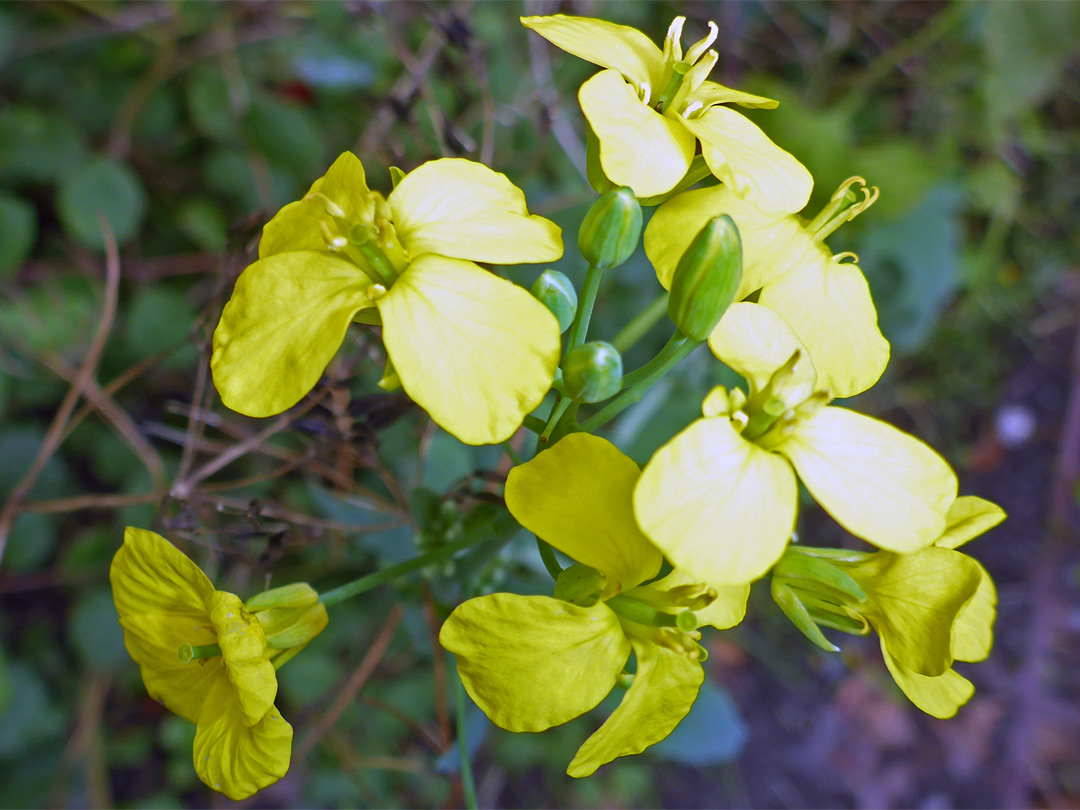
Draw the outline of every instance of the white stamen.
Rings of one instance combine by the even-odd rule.
[[[686,20],[686,16],[679,16],[674,18],[669,28],[665,39],[664,48],[664,54],[665,63],[673,63],[682,60],[681,36],[684,24]]]
[[[694,101],[687,105],[687,106],[682,113],[682,118],[687,119],[695,112],[703,107],[703,102],[699,101]]]
[[[640,87],[641,101],[644,105],[648,106],[651,96],[651,88],[648,82],[643,82]]]
[[[685,60],[692,65],[695,64],[698,59],[715,41],[718,35],[718,29],[715,23],[711,21],[708,22],[709,32],[706,36],[693,45],[686,53]]]

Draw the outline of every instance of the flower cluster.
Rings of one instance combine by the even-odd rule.
[[[591,711],[614,689],[625,689],[618,707],[579,749],[567,772],[580,778],[618,757],[636,754],[667,736],[688,713],[705,678],[703,629],[730,629],[744,619],[751,583],[768,578],[774,603],[819,648],[838,650],[822,630],[879,635],[885,666],[912,703],[936,717],[952,717],[974,690],[953,665],[988,657],[997,595],[986,569],[956,548],[1005,519],[1000,507],[959,492],[950,464],[922,441],[880,420],[832,403],[873,387],[890,359],[869,288],[852,253],[833,255],[824,239],[873,204],[879,192],[856,176],[845,182],[818,214],[802,217],[814,182],[803,165],[728,104],[769,109],[777,103],[711,82],[717,26],[684,52],[681,16],[672,23],[662,48],[634,29],[599,20],[558,16],[522,18],[522,24],[562,49],[602,67],[577,94],[588,126],[589,178],[601,193],[578,230],[578,246],[589,265],[580,297],[565,275],[546,270],[530,292],[479,265],[554,262],[564,251],[559,227],[529,213],[523,193],[503,175],[466,159],[435,159],[406,174],[392,168],[393,190],[386,196],[370,189],[359,158],[343,153],[302,199],[286,206],[265,226],[257,260],[240,275],[214,335],[211,371],[224,405],[253,417],[290,409],[316,385],[354,322],[377,332],[387,357],[381,388],[401,388],[443,428],[469,445],[503,443],[524,425],[537,435],[537,453],[511,470],[505,482],[505,508],[533,535],[554,581],[551,596],[493,593],[465,600],[450,613],[439,635],[473,701],[499,726],[514,731],[541,731]],[[195,767],[206,784],[239,799],[278,779],[288,767],[292,731],[275,707],[275,670],[326,626],[326,599],[304,584],[275,589],[246,601],[215,588],[191,561],[158,535],[130,528],[112,567],[112,582],[126,642],[152,696],[196,724]],[[746,385],[703,392],[702,414],[640,465],[594,433],[704,342]],[[642,241],[641,205],[658,205],[642,238],[675,331],[655,359],[626,375],[615,346],[586,338],[602,274],[624,263]],[[795,542],[800,484],[839,525],[877,551],[820,548]],[[359,593],[360,585],[338,588],[338,599]]]

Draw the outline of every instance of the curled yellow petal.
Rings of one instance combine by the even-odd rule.
[[[695,149],[695,139],[681,121],[662,115],[641,102],[634,91],[615,70],[604,70],[585,82],[579,90],[579,102],[588,121],[599,142],[600,162],[606,176],[617,185],[630,187],[639,199],[669,192],[683,178],[691,164]]]
[[[507,265],[555,261],[562,256],[563,248],[560,228],[545,218],[529,214],[524,194],[504,175],[474,161],[447,158],[427,162],[405,176],[389,196],[395,230],[412,259],[427,253],[473,261]]]
[[[383,321],[383,340],[405,392],[431,415],[440,426],[467,444],[498,443],[508,438],[521,424],[525,416],[537,407],[550,388],[559,360],[561,342],[558,321],[544,306],[523,289],[468,262],[428,254],[413,262],[377,304]]]
[[[633,645],[637,663],[634,679],[618,707],[598,730],[585,741],[568,767],[567,774],[573,777],[587,777],[598,768],[618,757],[637,754],[668,736],[682,720],[692,707],[704,678],[703,666],[682,653],[674,652],[651,643],[635,641]]]
[[[805,397],[813,393],[816,382],[815,367],[807,350],[784,319],[771,309],[752,303],[737,303],[730,306],[708,340],[710,348],[716,357],[742,376],[750,383],[751,393],[761,391],[768,383],[772,375],[787,362],[796,351],[803,353],[795,366],[791,389],[805,390]]]
[[[706,607],[693,609],[700,625],[708,625],[721,630],[737,626],[745,617],[750,584],[736,585],[720,585],[707,582],[700,576],[686,569],[676,568],[664,578],[649,585],[650,590],[664,591],[683,586],[705,584],[717,592],[716,599]]]
[[[722,106],[713,106],[699,117],[685,119],[683,123],[701,141],[703,157],[713,174],[740,196],[765,211],[779,214],[799,212],[808,202],[813,186],[813,179],[808,170],[790,154],[775,144],[754,124],[738,112]]]
[[[640,531],[633,517],[632,492],[640,473],[638,465],[607,440],[584,433],[572,433],[528,462],[513,468],[507,477],[505,495],[507,507],[519,523],[574,560],[602,572],[610,588],[625,591],[658,574],[662,560],[661,554]]]
[[[276,707],[271,707],[262,719],[252,725],[246,723],[240,704],[228,682],[219,682],[209,695],[197,724],[193,753],[194,766],[201,780],[210,787],[237,801],[248,797],[284,776],[288,771],[291,755],[292,727],[281,716]]]
[[[790,459],[808,490],[833,518],[854,534],[884,549],[906,554],[934,543],[945,530],[945,515],[956,496],[957,480],[951,468],[933,449],[913,437],[884,422],[841,408],[828,406],[807,421],[800,423],[790,438],[776,448]]]
[[[456,656],[459,674],[469,695],[496,725],[511,731],[540,731],[565,722],[595,707],[611,691],[632,649],[614,612],[601,602],[587,609],[547,597],[499,593],[468,600],[456,608],[441,628],[439,639],[443,647]]]
[[[207,599],[210,617],[214,627],[228,678],[235,691],[241,712],[247,725],[255,724],[270,710],[276,697],[277,685],[275,670],[269,660],[265,632],[257,618],[244,610],[242,601],[232,593],[216,591]]]
[[[993,646],[993,627],[996,616],[997,594],[993,580],[984,567],[976,561],[972,560],[978,568],[980,576],[978,586],[970,601],[962,608],[954,624],[951,649],[954,658],[961,661],[976,662],[987,658]]]
[[[326,253],[304,250],[276,254],[253,263],[241,274],[214,334],[211,367],[215,385],[225,406],[249,416],[263,417],[279,413],[293,406],[314,386],[344,339],[347,328],[358,311],[373,305],[366,293],[372,282],[358,267],[345,260]]]
[[[957,498],[946,515],[947,525],[945,533],[936,541],[935,545],[942,547],[955,549],[978,536],[1002,522],[1006,517],[1004,510],[990,501],[974,496],[963,496]]]
[[[677,569],[682,568],[712,585],[742,585],[763,576],[782,554],[794,528],[797,497],[795,474],[785,460],[740,437],[726,417],[698,420],[657,451],[643,471],[634,492],[634,511],[640,527]]]
[[[890,655],[882,642],[882,652],[885,663],[896,684],[919,709],[939,719],[950,719],[974,695],[974,685],[950,667],[942,675],[930,676],[922,675],[903,666]]]

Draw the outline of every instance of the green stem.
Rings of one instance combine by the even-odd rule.
[[[545,422],[537,417],[530,415],[524,416],[523,426],[527,429],[537,434],[541,434],[545,428]]]
[[[677,627],[677,617],[638,600],[622,595],[616,595],[606,600],[605,604],[617,614],[638,624],[661,627]]]
[[[509,440],[502,442],[503,449],[514,465],[518,465],[522,464],[522,459],[520,455],[511,444]]]
[[[468,810],[477,810],[478,806],[475,783],[472,768],[471,760],[468,749],[465,691],[459,672],[455,685],[455,701],[457,732],[457,741],[460,763],[460,775],[464,797],[465,805]]]
[[[599,286],[605,270],[591,265],[587,268],[581,296],[575,316],[567,336],[566,353],[585,342]]]
[[[359,578],[329,591],[320,594],[319,601],[326,607],[361,594],[384,583],[443,559],[481,541],[473,537],[467,537],[439,547],[425,554],[404,562]]]
[[[667,311],[669,294],[665,291],[632,319],[613,339],[611,343],[619,352],[624,354],[633,346],[657,323],[666,315]]]
[[[553,407],[543,431],[540,435],[539,440],[540,444],[546,444],[560,419],[567,410],[573,404],[573,400],[560,394]]]
[[[180,645],[178,652],[179,661],[186,664],[196,660],[206,659],[223,655],[219,645],[215,644],[201,645],[197,646],[186,643]]]
[[[696,348],[699,344],[677,332],[655,358],[644,366],[624,379],[631,378],[629,387],[597,413],[593,415],[580,426],[583,432],[594,432],[641,398],[650,387]]]
[[[558,580],[559,576],[563,571],[555,555],[554,550],[549,544],[537,536],[536,539],[537,547],[542,561],[548,572],[554,580]]]

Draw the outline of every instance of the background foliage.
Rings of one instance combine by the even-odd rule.
[[[818,181],[811,212],[853,173],[882,188],[881,201],[829,243],[859,252],[895,355],[886,377],[858,405],[922,436],[959,468],[962,492],[1000,501],[1012,518],[971,549],[998,579],[1001,601],[996,653],[971,673],[980,691],[954,722],[922,717],[892,688],[874,643],[847,641],[841,657],[805,645],[763,594],[752,595],[750,622],[711,640],[710,681],[695,711],[669,741],[578,783],[561,774],[575,747],[599,722],[591,715],[544,735],[511,735],[493,728],[474,707],[455,723],[451,667],[432,642],[442,615],[464,597],[497,588],[539,593],[550,585],[524,532],[494,559],[479,551],[333,609],[330,628],[280,674],[283,712],[297,730],[291,774],[254,800],[264,806],[423,806],[461,803],[455,735],[464,732],[474,758],[481,804],[507,806],[1067,806],[1079,800],[1075,479],[1080,456],[1080,398],[1068,362],[1077,321],[1080,188],[1080,5],[994,3],[345,3],[43,2],[0,6],[0,494],[11,530],[0,570],[0,806],[201,806],[227,803],[201,786],[191,766],[192,726],[152,702],[124,650],[107,582],[107,567],[127,524],[156,528],[184,546],[222,586],[241,593],[297,578],[325,588],[466,534],[509,530],[492,484],[509,465],[500,448],[467,448],[436,429],[404,398],[378,393],[382,351],[357,328],[315,393],[289,415],[259,422],[222,409],[207,376],[208,343],[222,305],[270,213],[301,194],[341,150],[354,149],[384,192],[391,163],[407,170],[432,157],[462,155],[491,164],[525,189],[532,208],[567,229],[567,256],[557,267],[581,280],[573,232],[589,201],[576,88],[595,68],[555,51],[517,25],[518,14],[565,11],[634,24],[659,39],[676,12],[688,15],[691,38],[711,18],[720,25],[718,81],[782,100],[779,110],[750,113],[772,138],[804,160]],[[694,416],[701,395],[723,372],[696,354],[613,425],[611,438],[641,461]],[[604,285],[594,333],[609,338],[658,292],[647,260],[639,254]],[[807,505],[803,531],[813,542],[842,544],[841,530]],[[119,244],[120,287],[110,316],[106,232]],[[652,356],[667,334],[657,326],[627,359],[630,368]],[[83,369],[81,405],[64,402]],[[538,268],[509,273],[528,285]]]

